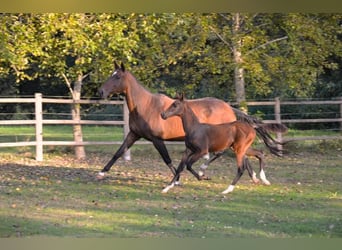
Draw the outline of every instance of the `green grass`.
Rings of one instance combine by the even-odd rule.
[[[84,141],[123,141],[123,128],[120,126],[105,126],[83,125],[82,128]],[[35,130],[34,126],[22,125],[16,126],[0,126],[0,142],[12,142],[31,141],[35,141]],[[43,130],[43,139],[46,141],[73,141],[73,130],[72,126],[68,125],[44,125]],[[49,152],[53,152],[57,151],[66,152],[64,151],[71,152],[73,147],[58,146],[47,146],[45,151]],[[18,152],[34,152],[34,147],[20,147]],[[107,149],[108,147],[97,146],[88,146],[88,151],[97,151],[100,149]],[[18,150],[13,148],[0,148],[4,152],[14,152]]]
[[[171,179],[171,174],[152,145],[135,145],[132,149],[132,161],[128,162],[119,159],[108,174],[106,179],[99,181],[95,178],[97,172],[103,168],[119,145],[107,146],[87,146],[88,159],[84,161],[76,161],[73,157],[71,147],[44,147],[44,162],[35,162],[34,157],[34,147],[1,148],[0,159],[0,237],[57,236],[90,237],[132,237],[145,238],[186,237],[209,238],[244,237],[253,238],[321,238],[342,237],[342,200],[341,187],[342,173],[341,169],[342,149],[342,142],[338,140],[320,141],[291,142],[284,148],[289,152],[283,159],[268,155],[266,172],[272,186],[253,185],[245,173],[232,194],[226,195],[220,194],[234,178],[236,169],[234,159],[227,156],[220,158],[211,165],[207,172],[212,180],[199,182],[185,170],[182,176],[182,186],[171,189],[167,195],[160,192]],[[121,127],[105,126],[83,126],[85,140],[122,140],[122,131]],[[0,141],[34,140],[34,128],[29,126],[1,126],[0,131]],[[44,140],[72,140],[72,126],[44,126]],[[173,161],[178,164],[184,147],[176,145],[168,145]],[[290,131],[288,136],[298,136],[301,132]],[[256,168],[257,162],[253,160],[252,164]],[[257,147],[263,147],[257,143]]]
[[[84,141],[123,141],[123,128],[120,126],[104,126],[84,125],[82,128]],[[0,126],[0,142],[35,141],[35,130],[34,126],[22,125],[17,126]],[[44,125],[43,132],[43,137],[45,141],[73,141],[73,135],[72,126],[68,125]],[[295,137],[312,136],[340,136],[342,133],[331,131],[307,130],[294,130],[290,129],[284,137],[287,139]],[[293,147],[295,148],[299,146],[310,147],[313,145],[321,144],[323,142],[321,141],[301,141],[289,143],[289,147]],[[92,152],[96,152],[105,150],[105,152],[111,152],[113,147],[101,146],[95,145],[97,146],[87,146],[88,151]],[[50,146],[46,148],[48,152],[57,151],[65,152],[65,151],[69,152],[73,151],[71,147]],[[23,147],[18,150],[21,152],[34,152],[34,147]],[[18,149],[8,148],[1,148],[2,151],[7,152],[14,152]]]
[[[85,140],[94,140],[103,141],[118,140],[122,140],[123,136],[123,131],[121,126],[105,126],[83,125],[82,128]],[[34,126],[22,125],[16,126],[0,126],[0,142],[32,141],[35,140],[35,130]],[[72,126],[68,125],[44,125],[43,130],[43,134],[44,140],[73,140],[73,130]]]
[[[0,237],[57,236],[90,237],[127,237],[150,238],[180,237],[213,238],[241,237],[256,238],[323,238],[342,237],[342,204],[341,185],[342,175],[341,166],[342,152],[339,147],[328,145],[324,152],[313,152],[304,148],[292,152],[284,158],[279,158],[268,155],[266,173],[272,186],[253,185],[245,173],[233,193],[226,195],[221,194],[234,177],[236,169],[234,159],[225,155],[213,163],[206,173],[213,178],[209,181],[198,181],[186,171],[182,176],[182,186],[175,188],[162,195],[161,190],[171,179],[169,171],[152,146],[136,147],[132,149],[133,161],[127,162],[120,159],[112,168],[104,180],[98,181],[95,177],[98,172],[110,158],[112,154],[89,153],[86,161],[75,161],[72,154],[58,152],[46,154],[44,162],[39,163],[26,156],[24,152],[15,154],[1,153],[0,178]],[[179,162],[182,148],[178,146],[168,146],[175,163]],[[253,166],[257,166],[257,162],[252,160]]]

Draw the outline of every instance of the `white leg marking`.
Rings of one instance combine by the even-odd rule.
[[[222,194],[226,194],[229,193],[233,191],[235,187],[234,185],[230,185],[227,189],[222,192]]]
[[[204,172],[208,167],[209,166],[205,163],[203,163],[200,167],[201,170],[199,172],[199,176],[204,176],[205,173]]]
[[[181,185],[181,182],[179,181],[175,181],[174,185],[179,186]]]
[[[256,176],[256,174],[253,170],[253,173],[252,178],[254,183],[259,183],[259,180]]]
[[[206,170],[208,167],[209,166],[205,163],[203,163],[200,167],[201,170]]]
[[[210,154],[208,152],[207,154],[202,157],[206,160],[209,160],[210,158]]]
[[[103,172],[99,172],[96,177],[98,180],[101,180],[105,178],[105,173]]]
[[[265,185],[270,185],[272,184],[268,181],[264,172],[263,169],[260,171],[260,177],[262,181]]]
[[[123,159],[126,161],[131,161],[131,156],[129,155],[124,154]]]
[[[163,193],[167,193],[170,189],[174,187],[174,183],[171,184],[163,189],[162,192]]]

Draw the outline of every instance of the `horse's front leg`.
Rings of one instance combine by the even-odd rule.
[[[117,160],[119,158],[138,140],[141,138],[140,136],[130,131],[124,140],[123,144],[120,147],[116,152],[112,158],[105,166],[102,170],[103,171],[99,172],[97,177],[98,179],[102,179],[104,176],[106,171],[107,172],[108,172],[112,166]]]
[[[223,155],[224,151],[220,151],[222,152],[218,152],[214,153],[214,155],[204,163],[200,166],[199,176],[200,174],[200,176],[204,176],[205,174],[205,170],[208,168],[209,164],[218,158]]]
[[[176,172],[172,180],[169,185],[162,190],[162,193],[166,193],[178,183],[180,176],[181,172],[183,171],[185,166],[185,162],[186,162],[188,158],[191,153],[187,148],[183,155],[182,159],[176,170]]]
[[[206,178],[202,175],[201,177],[192,167],[192,165],[199,160],[202,156],[206,154],[206,152],[199,152],[192,153],[188,158],[186,162],[187,171],[188,169],[198,180],[202,180]]]
[[[176,170],[172,163],[172,161],[170,157],[166,147],[164,141],[163,141],[159,139],[153,139],[152,142],[154,146],[157,150],[161,156],[165,163],[169,168],[175,177],[176,171]]]

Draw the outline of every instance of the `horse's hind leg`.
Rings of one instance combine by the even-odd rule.
[[[138,140],[141,138],[141,137],[132,132],[129,132],[125,139],[123,143],[120,147],[116,152],[112,158],[105,166],[102,170],[103,171],[99,172],[98,177],[100,179],[104,177],[104,173],[109,171],[112,166],[117,160],[119,158]]]
[[[257,150],[255,149],[249,148],[247,152],[247,154],[251,156],[255,156],[259,161],[259,168],[260,166],[259,172],[260,178],[265,185],[271,185],[271,184],[267,179],[264,170],[265,165],[264,160],[265,157],[263,152],[261,150]]]
[[[245,157],[244,159],[244,163],[248,172],[248,173],[250,177],[253,181],[253,182],[257,184],[258,182],[259,184],[259,180],[256,176],[256,174],[252,167],[252,166],[249,161],[248,157]]]
[[[239,180],[243,174],[246,168],[247,168],[246,159],[245,161],[246,156],[240,152],[234,152],[236,153],[237,167],[237,173],[234,179],[230,185],[229,185],[227,189],[222,192],[222,194],[226,194],[232,192],[234,189],[236,184]]]
[[[226,194],[232,192],[234,189],[236,184],[243,174],[245,169],[245,166],[242,166],[237,168],[237,172],[236,176],[232,182],[228,187],[227,189],[222,192],[222,194]]]

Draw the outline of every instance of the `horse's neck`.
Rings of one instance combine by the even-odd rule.
[[[129,83],[126,90],[126,100],[129,111],[131,112],[134,110],[142,109],[143,108],[148,107],[147,103],[151,100],[152,96],[152,93],[151,93],[138,83],[136,79],[131,75],[126,76],[128,77],[127,81],[129,81]]]
[[[194,112],[192,110],[188,105],[185,105],[184,108],[184,113],[182,117],[182,121],[184,129],[186,133],[190,132],[191,130],[195,128],[196,125],[200,123]]]

